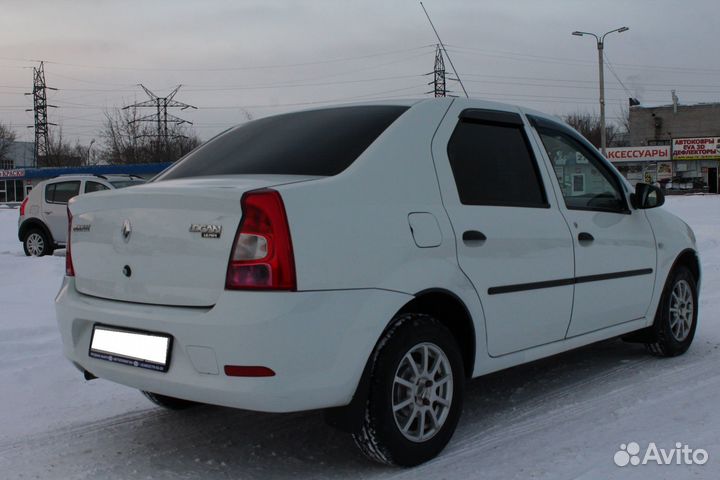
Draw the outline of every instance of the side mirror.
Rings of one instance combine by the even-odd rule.
[[[635,209],[647,209],[659,207],[664,204],[665,198],[660,188],[644,183],[636,183],[635,193],[631,195],[631,201]]]

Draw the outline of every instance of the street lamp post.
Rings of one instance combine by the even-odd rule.
[[[86,165],[90,165],[91,163],[91,149],[95,142],[95,139],[92,139],[88,147],[87,152]]]
[[[604,73],[603,68],[604,64],[603,57],[604,41],[606,36],[614,32],[621,33],[630,29],[625,26],[609,31],[600,36],[594,33],[577,31],[572,32],[572,35],[579,36],[589,35],[595,38],[597,42],[599,70],[599,87],[600,119],[601,141],[601,150],[603,155],[606,156],[606,135],[605,112],[604,83]]]

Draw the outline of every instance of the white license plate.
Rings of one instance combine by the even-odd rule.
[[[90,357],[131,366],[164,372],[168,370],[172,342],[172,338],[168,335],[158,333],[119,329],[98,325],[94,325],[89,352]]]

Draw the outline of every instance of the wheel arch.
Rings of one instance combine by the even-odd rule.
[[[404,313],[424,313],[432,316],[448,329],[457,341],[460,348],[467,380],[472,377],[475,362],[476,348],[475,328],[472,317],[468,308],[459,296],[448,290],[440,288],[429,288],[418,292],[393,315],[379,336],[372,351],[374,352],[386,333],[395,323],[394,319]],[[324,409],[324,417],[327,424],[346,432],[355,434],[362,426],[362,416],[368,398],[373,354],[367,360],[361,377],[351,401],[347,406]]]
[[[40,229],[47,237],[52,245],[55,245],[56,243],[48,227],[40,220],[36,218],[31,218],[23,221],[18,230],[18,239],[22,242],[24,242],[25,236],[30,229],[36,228]]]
[[[668,273],[668,277],[680,266],[684,266],[688,268],[695,278],[696,283],[699,289],[701,277],[701,271],[699,259],[697,252],[694,249],[688,248],[679,253]]]
[[[406,304],[397,312],[396,316],[403,313],[424,313],[432,316],[447,328],[454,336],[461,351],[466,378],[472,378],[476,353],[476,334],[472,316],[464,302],[455,294],[449,290],[438,288],[431,288],[416,293],[413,299]]]

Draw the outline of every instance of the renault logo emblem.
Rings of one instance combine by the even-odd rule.
[[[130,221],[127,219],[123,222],[121,231],[123,238],[125,242],[128,242],[132,232],[132,227]]]

